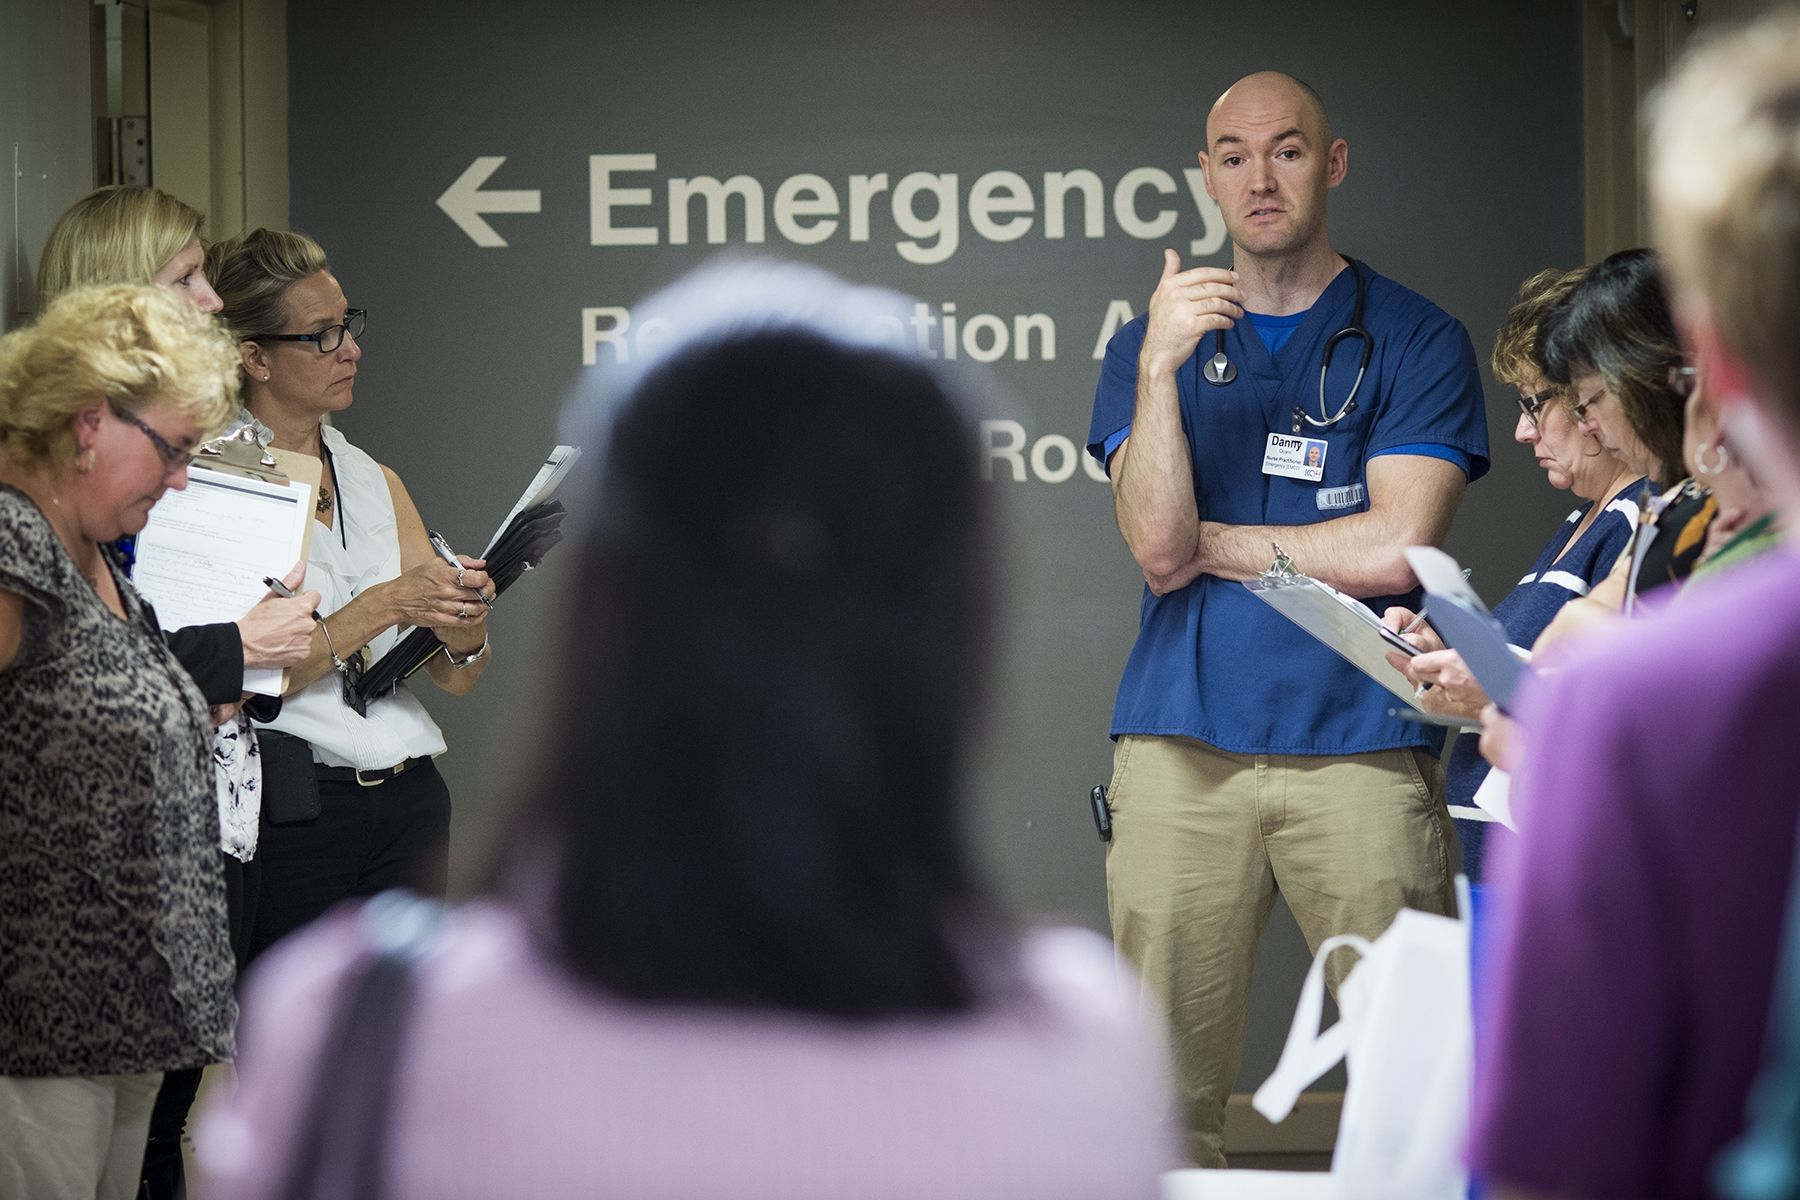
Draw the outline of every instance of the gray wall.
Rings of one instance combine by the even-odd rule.
[[[977,314],[1049,314],[1056,328],[1055,356],[992,365],[1015,404],[992,418],[1016,421],[1040,457],[1052,477],[1086,432],[1101,322],[1114,300],[1139,310],[1155,284],[1164,243],[1183,249],[1218,227],[1186,195],[1210,100],[1241,73],[1268,65],[1290,70],[1319,88],[1351,149],[1349,179],[1331,202],[1336,244],[1431,297],[1467,323],[1483,358],[1517,281],[1542,266],[1580,261],[1579,62],[1574,7],[1561,0],[1501,5],[1420,0],[1377,6],[1297,2],[1080,4],[1051,0],[851,8],[838,4],[616,6],[568,3],[352,5],[333,0],[296,7],[290,15],[292,221],[327,245],[351,302],[372,310],[357,402],[338,422],[348,435],[401,472],[426,519],[463,548],[483,542],[553,438],[557,409],[583,368],[583,309],[626,305],[722,249],[782,253],[910,292],[968,322]],[[1023,908],[1104,927],[1102,860],[1083,797],[1109,770],[1108,714],[1132,635],[1140,580],[1113,527],[1106,487],[1079,468],[1059,483],[1035,476],[1016,481],[1002,468],[993,482],[1013,521],[1010,603],[977,824],[1004,891]],[[521,740],[541,714],[536,661],[560,579],[555,564],[507,597],[495,619],[496,660],[471,700],[426,695],[453,747],[443,764],[456,792],[461,864],[508,784]],[[747,246],[743,209],[733,200],[724,246],[706,245],[704,204],[693,203],[690,241],[673,245],[668,178],[754,176],[770,211],[782,180],[815,172],[846,197],[849,177],[886,172],[891,187],[873,202],[866,241],[844,227],[816,245],[794,244],[769,220],[763,245]],[[1490,382],[1495,472],[1472,490],[1449,543],[1491,602],[1504,593],[1569,506],[1510,441],[1516,406]],[[891,188],[910,172],[955,172],[961,209],[955,252],[923,264],[900,253]],[[1271,1066],[1306,957],[1296,932],[1280,918],[1259,981],[1246,1082]],[[536,191],[538,210],[490,217],[506,247],[480,247],[434,203],[481,156],[505,156],[487,188]],[[592,244],[589,155],[654,155],[656,168],[619,177],[614,186],[651,189],[645,205],[615,210],[614,225],[655,228],[656,245]],[[1017,171],[1033,192],[1032,225],[1014,241],[982,237],[967,212],[971,184],[990,171]],[[1046,237],[1045,172],[1091,169],[1108,188],[1101,236],[1085,237],[1078,202],[1069,204],[1066,237]],[[1135,237],[1112,213],[1111,188],[1137,167],[1167,171],[1178,194],[1137,196],[1145,219],[1165,205],[1178,215],[1170,233]]]
[[[89,26],[93,8],[89,0],[0,0],[0,332],[12,327],[35,306],[36,270],[43,243],[58,215],[93,186],[92,102],[89,66]]]

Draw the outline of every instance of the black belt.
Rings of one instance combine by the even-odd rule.
[[[374,787],[406,772],[430,764],[430,756],[416,756],[389,767],[370,769],[358,769],[314,763],[315,778],[321,782],[354,782],[365,787]]]

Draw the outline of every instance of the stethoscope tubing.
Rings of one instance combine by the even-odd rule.
[[[1345,256],[1355,281],[1355,295],[1350,324],[1331,335],[1322,352],[1318,388],[1318,418],[1297,405],[1293,411],[1292,432],[1299,433],[1303,425],[1318,429],[1333,427],[1354,409],[1372,352],[1372,337],[1363,325],[1366,294],[1366,278],[1359,260]],[[1339,343],[1347,339],[1358,339],[1361,344],[1357,374],[1344,403],[1329,415],[1325,395],[1327,376],[1332,356]],[[1235,380],[1238,371],[1225,352],[1224,329],[1215,330],[1213,356],[1203,364],[1201,376],[1214,386],[1226,386]]]

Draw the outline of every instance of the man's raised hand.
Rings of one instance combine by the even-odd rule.
[[[1236,271],[1217,267],[1197,267],[1181,270],[1179,254],[1173,249],[1165,249],[1162,275],[1150,302],[1148,324],[1139,362],[1141,371],[1170,374],[1190,357],[1201,340],[1210,332],[1231,327],[1243,314],[1243,294],[1238,290]]]

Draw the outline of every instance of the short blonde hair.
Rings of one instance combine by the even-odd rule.
[[[108,186],[84,196],[63,213],[46,241],[39,269],[38,292],[45,307],[69,287],[113,283],[147,283],[200,233],[205,218],[198,210],[158,189],[134,186]]]
[[[1667,255],[1675,298],[1685,305],[1699,299],[1728,349],[1743,359],[1764,391],[1762,398],[1800,422],[1800,198],[1800,13],[1775,13],[1687,55],[1656,102],[1650,140],[1650,196],[1656,239]]]
[[[75,458],[74,416],[102,396],[131,411],[161,402],[170,406],[210,434],[222,429],[237,409],[238,352],[229,335],[185,297],[146,285],[81,286],[61,294],[35,323],[0,337],[0,449],[12,464],[27,471],[67,469]]]
[[[1584,269],[1567,270],[1552,268],[1535,273],[1521,284],[1496,336],[1491,362],[1492,373],[1498,382],[1516,388],[1537,377],[1545,376],[1538,331],[1542,319],[1555,304],[1569,294],[1585,273]],[[1552,382],[1551,387],[1557,399],[1572,404],[1570,389]]]

